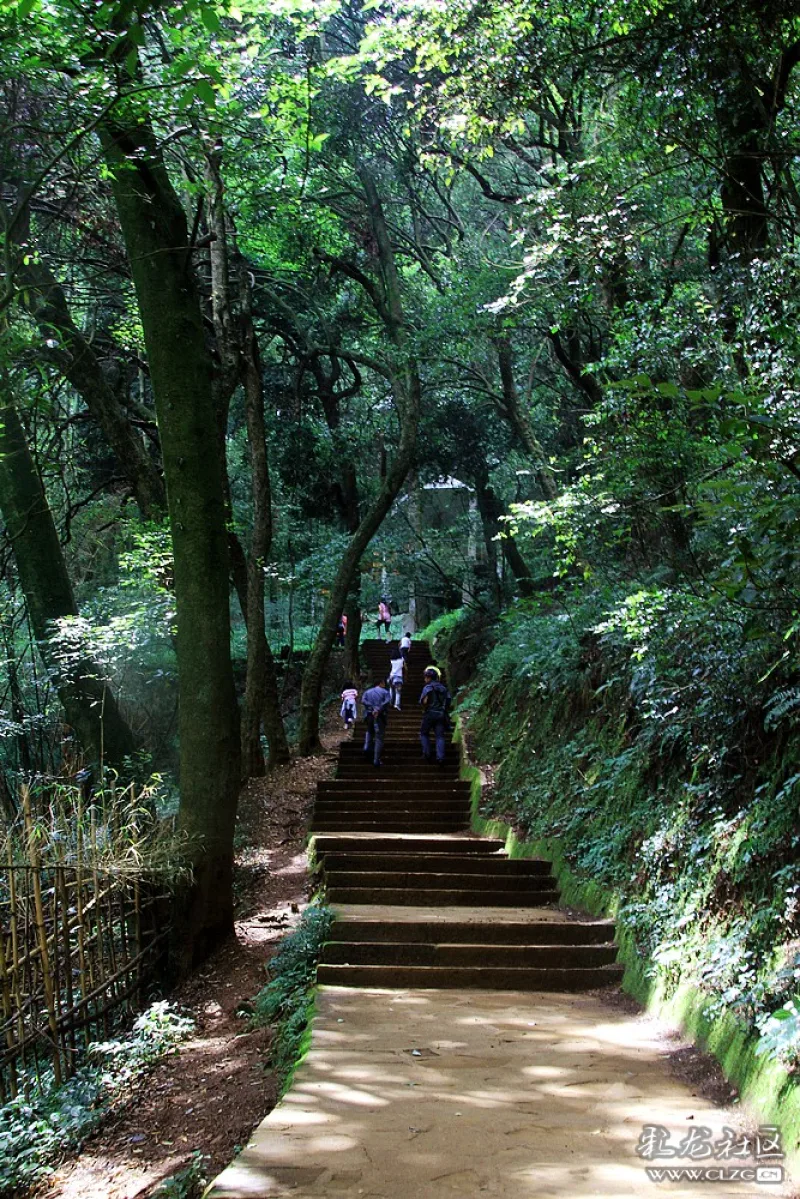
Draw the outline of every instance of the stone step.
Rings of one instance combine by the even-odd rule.
[[[367,831],[432,833],[466,831],[469,823],[469,816],[458,812],[418,813],[412,811],[390,812],[373,811],[369,812],[341,813],[334,811],[315,813],[312,818],[312,831]]]
[[[535,859],[509,859],[504,855],[474,855],[474,859],[464,862],[457,855],[431,852],[366,854],[333,852],[324,854],[323,861],[326,872],[387,870],[392,872],[431,871],[438,873],[488,873],[497,869],[506,874],[526,877],[530,875],[551,877],[549,862]]]
[[[313,815],[314,821],[336,820],[340,824],[347,821],[358,821],[409,820],[420,821],[427,820],[437,822],[451,820],[466,824],[469,820],[469,811],[464,807],[442,805],[438,806],[379,806],[369,807],[354,805],[343,807],[333,805],[315,809]]]
[[[504,868],[510,863],[499,857],[497,860],[482,860],[483,871],[463,872],[457,869],[446,871],[426,871],[422,868],[409,871],[394,871],[386,869],[367,871],[343,871],[331,869],[326,861],[325,868],[330,889],[368,888],[373,889],[384,887],[389,890],[419,889],[424,890],[457,889],[470,889],[482,892],[554,892],[555,884],[551,874],[527,874],[507,873]]]
[[[497,919],[495,913],[491,913],[491,919],[485,922],[467,921],[416,920],[404,921],[383,919],[355,920],[348,917],[335,920],[329,934],[330,941],[341,940],[349,942],[410,942],[418,944],[424,942],[456,944],[505,945],[568,945],[612,943],[614,936],[614,924],[609,921],[578,921],[556,920],[506,921]]]
[[[501,840],[461,835],[443,835],[432,837],[421,835],[403,835],[395,834],[366,836],[328,835],[320,834],[314,838],[314,848],[318,856],[331,852],[380,854],[385,853],[408,852],[413,849],[422,852],[433,852],[440,854],[471,856],[480,856],[493,854],[502,851],[504,844]]]
[[[345,763],[338,767],[336,778],[349,780],[355,778],[366,779],[371,776],[402,781],[404,785],[414,786],[418,783],[430,785],[433,779],[438,778],[450,780],[458,778],[458,768],[454,765],[445,765],[440,767],[433,763],[421,762],[419,766],[407,766],[396,763],[385,763],[378,767],[368,762],[356,764]]]
[[[409,755],[388,754],[385,746],[381,759],[396,770],[402,771],[406,774],[430,781],[438,776],[431,773],[433,769],[442,770],[445,776],[459,778],[460,766],[458,759],[452,755],[446,756],[443,765],[439,766],[433,759],[424,759],[417,745],[417,753]],[[366,755],[360,746],[357,753],[338,758],[336,762],[337,777],[341,777],[346,772],[348,777],[355,773],[369,772],[372,768],[372,755]]]
[[[413,714],[407,717],[402,713],[393,712],[390,716],[386,728],[386,736],[387,744],[397,742],[415,746],[419,750],[422,715],[421,709],[417,709]],[[367,728],[366,723],[359,719],[352,727],[352,736],[340,738],[339,747],[362,743]]]
[[[406,789],[394,791],[390,788],[377,790],[364,788],[360,790],[345,788],[339,793],[326,792],[316,798],[315,806],[328,808],[343,804],[351,807],[363,804],[372,806],[388,804],[398,804],[402,806],[416,806],[422,804],[429,806],[436,806],[440,804],[457,804],[469,809],[471,800],[465,793],[447,790],[440,792],[430,789],[418,792]]]
[[[441,779],[429,772],[426,776],[427,788],[400,788],[394,780],[380,778],[376,779],[367,768],[362,778],[349,780],[336,778],[317,783],[317,796],[333,796],[350,792],[360,793],[365,791],[398,794],[407,793],[411,794],[424,793],[454,795],[470,795],[471,787],[468,781],[450,777]]]
[[[372,904],[410,906],[450,906],[515,907],[543,907],[558,902],[557,890],[482,890],[473,886],[471,879],[466,888],[445,887],[425,889],[412,887],[394,889],[379,886],[329,887],[327,894],[328,902],[334,904]]]
[[[415,818],[430,817],[434,819],[456,817],[465,820],[469,820],[469,806],[461,801],[448,802],[444,801],[393,803],[389,801],[359,802],[339,802],[315,804],[314,817],[332,817],[342,819],[366,817],[379,819],[388,816],[407,816]]]
[[[420,819],[408,818],[400,819],[392,817],[380,818],[363,818],[342,820],[327,816],[313,819],[310,831],[315,834],[325,832],[423,833],[449,833],[468,830],[469,823],[465,818],[440,819],[424,818]]]
[[[329,795],[319,796],[315,802],[315,807],[328,810],[333,810],[339,807],[357,808],[361,805],[370,808],[390,806],[408,808],[428,807],[432,808],[445,807],[457,807],[462,810],[470,810],[470,798],[464,794],[450,793],[438,794],[432,791],[419,792],[404,791],[393,794],[389,792],[369,792],[365,790],[357,794],[344,792],[340,795]]]
[[[547,991],[581,991],[620,984],[624,969],[617,964],[592,968],[470,967],[388,966],[352,966],[320,963],[317,969],[318,984],[355,987],[398,988],[496,989],[501,990]]]
[[[424,759],[419,741],[406,745],[399,745],[388,739],[383,744],[382,757],[388,762],[397,762],[424,763]],[[363,744],[352,742],[342,747],[338,756],[338,763],[361,762],[365,755]],[[458,764],[459,756],[456,747],[448,747],[445,752],[445,762]]]
[[[427,766],[421,776],[411,777],[406,773],[400,773],[401,767],[392,767],[394,774],[384,774],[371,763],[367,763],[355,774],[341,774],[329,781],[336,786],[318,787],[318,798],[336,799],[352,793],[356,798],[370,794],[391,796],[425,794],[470,800],[470,788],[457,785],[461,782],[457,776],[443,768]]]
[[[325,943],[320,960],[325,964],[460,967],[471,966],[484,967],[584,968],[610,965],[615,962],[618,950],[614,944],[564,945],[497,945],[439,942],[418,943],[408,942],[351,942],[339,940]]]

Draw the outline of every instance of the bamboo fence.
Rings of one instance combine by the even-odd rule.
[[[145,849],[155,823],[151,815],[132,802],[133,795],[104,797],[101,801],[69,807],[62,796],[35,795],[22,787],[19,817],[7,835],[0,863],[0,1102],[71,1077],[89,1043],[109,1036],[128,1015],[144,1006],[166,934],[158,919],[165,890],[146,867]]]

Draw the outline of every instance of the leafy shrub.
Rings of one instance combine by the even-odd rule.
[[[756,1055],[772,1057],[790,1068],[796,1067],[800,1061],[800,996],[794,996],[778,1010],[760,1023],[760,1041],[756,1048]]]
[[[254,998],[252,1024],[258,1027],[277,1023],[277,1029],[271,1047],[271,1063],[278,1077],[282,1094],[287,1088],[292,1071],[300,1056],[311,1010],[311,990],[314,984],[316,968],[323,945],[328,936],[333,919],[331,910],[319,904],[312,904],[304,911],[297,929],[283,940],[267,968],[272,979]]]
[[[153,1199],[194,1199],[202,1193],[208,1182],[207,1169],[210,1157],[200,1151],[195,1151],[192,1155],[189,1164],[163,1180],[153,1193]]]
[[[77,1147],[102,1120],[112,1104],[125,1096],[135,1082],[167,1054],[174,1052],[193,1027],[192,1021],[183,1017],[166,1001],[158,1001],[138,1018],[127,1037],[89,1045],[85,1063],[73,1077],[61,1087],[51,1086],[42,1096],[29,1100],[22,1094],[0,1108],[0,1193],[10,1195],[44,1178],[52,1171],[54,1161],[67,1150]]]
[[[800,841],[796,819],[799,785],[795,690],[778,633],[753,637],[750,625],[711,588],[680,589],[657,580],[636,588],[576,586],[539,601],[528,601],[500,619],[490,639],[496,643],[480,661],[475,683],[459,699],[479,758],[496,762],[495,787],[484,812],[509,817],[531,839],[559,837],[574,873],[617,890],[622,900],[618,918],[648,957],[654,977],[669,989],[687,980],[705,991],[709,1013],[727,1009],[756,1027],[798,990],[800,969],[795,950],[800,899]]]

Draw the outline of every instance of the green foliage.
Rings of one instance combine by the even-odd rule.
[[[318,904],[311,904],[303,913],[298,928],[284,939],[268,967],[272,979],[255,997],[252,1021],[257,1026],[278,1024],[270,1049],[270,1059],[281,1086],[281,1094],[288,1087],[291,1075],[300,1055],[311,1013],[311,995],[318,961],[333,920],[332,910]]]
[[[800,880],[796,819],[798,779],[794,705],[785,701],[786,679],[773,665],[776,639],[751,639],[718,594],[654,586],[619,597],[584,588],[508,615],[462,704],[481,757],[498,762],[496,790],[484,815],[513,813],[514,821],[530,839],[559,837],[574,873],[618,890],[623,900],[618,917],[650,959],[655,976],[669,989],[687,980],[704,990],[710,1014],[727,1009],[764,1029],[769,1012],[798,989],[800,964],[795,947]],[[773,1024],[766,1045],[779,1044]]]
[[[415,634],[418,640],[430,642],[434,646],[440,636],[444,634],[450,634],[457,628],[464,616],[463,609],[457,609],[437,617],[426,626]]]
[[[153,1193],[153,1199],[197,1199],[203,1192],[209,1181],[208,1171],[209,1156],[196,1149],[192,1154],[189,1164],[162,1181]]]
[[[796,1068],[800,1059],[800,997],[794,996],[770,1016],[759,1023],[760,1039],[755,1052],[760,1056],[768,1056],[779,1061],[787,1067]]]
[[[129,1035],[123,1038],[89,1045],[86,1054],[86,1062],[70,1080],[60,1088],[50,1087],[43,1095],[29,1100],[23,1094],[0,1107],[0,1188],[4,1194],[13,1193],[47,1177],[52,1171],[56,1159],[69,1149],[74,1149],[97,1127],[115,1103],[124,1100],[134,1085],[166,1055],[173,1052],[192,1030],[193,1022],[180,1015],[168,1002],[158,1001],[137,1018]]]

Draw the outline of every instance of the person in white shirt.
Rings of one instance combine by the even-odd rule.
[[[390,663],[389,678],[392,704],[396,710],[400,710],[400,701],[401,693],[406,667],[404,658],[398,652],[398,656],[392,658]]]
[[[399,643],[399,652],[404,661],[406,661],[411,648],[412,642],[411,636],[406,631],[403,635]]]

